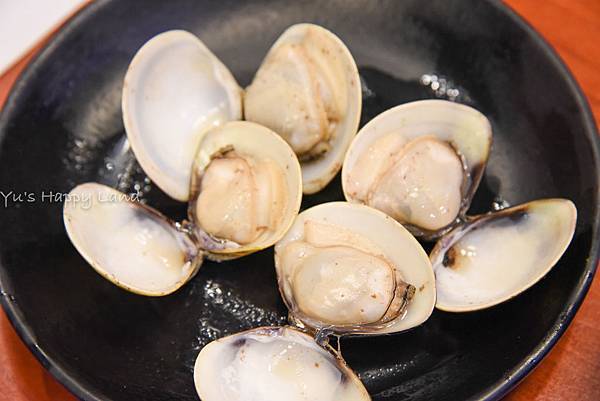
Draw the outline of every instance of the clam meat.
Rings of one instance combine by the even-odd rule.
[[[420,324],[428,318],[432,311],[435,301],[435,285],[433,272],[425,251],[410,233],[388,216],[370,207],[342,202],[333,202],[319,205],[302,212],[286,235],[275,246],[275,262],[280,291],[293,319],[298,325],[313,329],[326,329],[338,334],[353,333],[375,334],[402,331]]]
[[[463,218],[478,185],[488,158],[491,142],[491,131],[490,124],[486,117],[470,107],[443,100],[423,100],[398,106],[379,115],[362,128],[352,143],[346,156],[342,173],[342,184],[346,199],[351,202],[362,203],[383,211],[404,225],[415,235],[429,239],[436,238],[448,231]]]
[[[299,210],[302,196],[302,186],[300,166],[294,153],[286,142],[266,127],[250,122],[228,122],[222,127],[214,129],[203,138],[193,165],[191,197],[188,213],[196,234],[210,257],[218,260],[241,256],[270,246],[283,236],[292,223]]]
[[[302,163],[304,193],[316,193],[330,181],[340,169],[343,157],[358,128],[362,100],[358,71],[352,55],[340,39],[331,32],[319,26],[311,24],[297,24],[287,29],[272,46],[250,85],[246,89],[243,102],[245,119],[267,126],[282,136],[292,147]]]

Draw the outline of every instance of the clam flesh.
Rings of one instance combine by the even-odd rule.
[[[266,127],[251,122],[239,121],[229,123],[208,133],[202,141],[193,165],[190,201],[188,211],[195,235],[201,240],[202,248],[208,251],[210,257],[218,260],[241,256],[271,246],[285,234],[299,210],[302,196],[302,184],[300,166],[297,158],[287,143]]]
[[[436,308],[457,313],[482,309],[498,304],[519,294],[537,282],[555,265],[567,248],[574,234],[577,216],[576,208],[571,201],[564,199],[543,199],[534,201],[497,212],[469,218],[468,222],[456,228],[441,238],[432,251],[430,256],[436,277],[437,299]]]
[[[488,158],[492,139],[491,125],[484,115],[470,107],[443,100],[423,100],[400,105],[384,112],[365,125],[353,141],[345,159],[342,174],[342,183],[345,197],[349,202],[362,203],[383,211],[407,227],[414,235],[430,239],[439,237],[457,224],[464,215],[478,186]]]
[[[297,24],[287,29],[272,46],[250,85],[246,89],[243,102],[245,119],[257,122],[272,129],[283,137],[292,147],[302,163],[303,183],[304,192],[309,194],[317,192],[333,179],[339,170],[345,153],[358,128],[362,103],[359,74],[354,59],[345,45],[335,34],[317,25],[311,24]]]
[[[354,401],[367,401],[371,399],[364,386],[356,375],[330,347],[326,349],[318,345],[313,338],[306,334],[290,327],[262,327],[222,338],[210,343],[202,349],[197,358],[194,369],[194,382],[199,397],[204,401]]]
[[[373,334],[397,332],[411,328],[424,322],[432,312],[435,302],[435,282],[432,268],[426,253],[413,236],[397,222],[375,209],[345,202],[330,202],[313,207],[299,214],[291,228],[275,246],[275,262],[280,292],[290,312],[291,320],[300,326],[315,330],[324,329],[339,334],[352,333]]]

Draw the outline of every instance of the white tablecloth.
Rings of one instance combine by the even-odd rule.
[[[41,39],[75,11],[86,0],[0,0],[0,75],[24,55]]]

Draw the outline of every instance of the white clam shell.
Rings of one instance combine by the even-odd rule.
[[[361,129],[354,139],[345,157],[342,172],[342,184],[346,200],[350,202],[361,202],[348,191],[350,177],[361,156],[369,151],[369,147],[377,140],[387,135],[392,134],[399,136],[408,141],[428,135],[432,135],[449,144],[460,154],[466,171],[463,184],[461,189],[462,199],[460,210],[457,217],[462,217],[468,208],[480,181],[488,159],[492,141],[492,132],[489,120],[480,112],[468,106],[444,100],[421,100],[400,105],[392,108],[376,116]],[[456,222],[435,231],[431,231],[405,224],[414,235],[435,238],[450,230]]]
[[[163,191],[176,200],[187,201],[189,197],[190,173],[195,152],[203,134],[212,127],[228,121],[241,119],[241,90],[226,66],[194,35],[185,31],[175,30],[162,33],[152,38],[141,47],[132,60],[125,77],[122,95],[123,120],[129,141],[138,161],[146,173]]]
[[[315,206],[300,213],[287,233],[275,246],[275,262],[280,292],[290,312],[294,315],[294,302],[291,284],[286,277],[290,276],[287,266],[282,265],[280,254],[287,244],[304,239],[305,222],[310,220],[337,226],[368,239],[381,250],[386,259],[390,261],[405,282],[416,287],[416,292],[405,313],[389,322],[383,328],[369,327],[347,329],[342,327],[336,328],[324,323],[300,321],[310,327],[318,326],[330,329],[337,333],[372,334],[394,333],[410,329],[421,324],[427,320],[433,311],[436,295],[434,274],[426,252],[418,242],[404,227],[382,212],[366,206],[344,202],[331,202]]]
[[[453,312],[465,312],[483,309],[496,305],[518,295],[539,281],[558,261],[567,248],[574,234],[577,216],[577,210],[571,201],[564,199],[541,199],[497,212],[475,217],[469,222],[456,228],[441,239],[433,249],[430,256],[436,276],[437,298],[436,308]]]
[[[302,182],[300,165],[296,156],[290,146],[278,135],[269,129],[256,123],[244,121],[232,121],[207,133],[201,143],[193,165],[192,197],[188,211],[191,220],[195,222],[195,203],[200,191],[200,181],[204,172],[209,165],[213,156],[223,149],[231,148],[241,154],[258,159],[270,159],[278,165],[284,175],[286,202],[285,209],[277,227],[271,229],[251,243],[239,247],[219,249],[206,249],[210,258],[218,260],[236,258],[271,246],[285,234],[293,222],[299,211],[302,199]]]
[[[371,399],[365,388],[355,373],[350,370],[342,359],[317,344],[311,336],[289,327],[263,327],[232,335],[212,342],[203,348],[197,358],[194,369],[194,382],[199,397],[204,401],[341,401],[367,401]]]
[[[173,224],[157,211],[127,198],[125,194],[103,185],[94,183],[85,183],[74,188],[69,194],[68,199],[64,204],[63,215],[66,231],[71,241],[82,256],[98,273],[111,282],[131,292],[149,296],[162,296],[172,293],[194,276],[201,264],[202,257],[193,241],[185,234],[177,230]]]
[[[336,126],[330,150],[320,157],[314,160],[302,162],[303,191],[307,194],[312,194],[318,192],[328,184],[341,169],[342,161],[347,150],[358,129],[361,114],[362,98],[359,73],[355,62],[350,52],[342,40],[329,30],[314,24],[303,23],[291,26],[281,35],[273,45],[265,58],[265,60],[280,47],[285,45],[302,43],[310,32],[316,34],[310,37],[316,40],[324,43],[310,43],[309,46],[320,47],[324,50],[319,55],[324,58],[324,63],[335,64],[341,70],[344,94],[346,111],[344,117]]]

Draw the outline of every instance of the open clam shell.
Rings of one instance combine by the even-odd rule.
[[[350,51],[336,35],[324,28],[317,25],[304,23],[290,26],[272,46],[258,71],[252,83],[246,90],[244,97],[244,119],[266,125],[287,140],[301,160],[304,193],[310,194],[318,192],[330,182],[340,169],[344,155],[357,131],[360,118],[362,99],[358,70]]]
[[[275,246],[275,262],[280,292],[290,312],[291,319],[300,325],[314,329],[324,329],[339,334],[355,333],[366,334],[392,333],[409,329],[422,323],[431,315],[435,302],[435,283],[433,271],[427,255],[421,246],[407,230],[387,215],[366,206],[341,202],[332,202],[315,206],[299,214],[291,228]]]
[[[444,236],[436,245],[430,255],[436,277],[437,299],[436,308],[453,312],[468,312],[493,306],[516,296],[538,282],[558,261],[567,248],[575,231],[577,212],[573,203],[565,199],[544,199],[534,201],[497,212],[474,217]]]
[[[174,292],[194,276],[202,262],[202,255],[193,240],[185,233],[178,230],[175,224],[155,210],[132,200],[126,195],[109,187],[94,183],[85,183],[74,188],[70,193],[64,205],[63,216],[67,234],[78,251],[91,266],[103,277],[122,288],[141,295],[154,296],[162,296]]]
[[[195,152],[203,134],[208,130],[227,121],[242,119],[241,90],[230,72],[206,46],[194,35],[185,31],[175,30],[162,33],[152,38],[141,47],[129,65],[124,81],[122,96],[123,119],[128,138],[137,159],[146,173],[163,191],[176,200],[187,201],[189,197],[190,173]]]
[[[349,202],[362,203],[386,212],[407,227],[414,235],[430,239],[438,238],[457,224],[464,215],[478,186],[488,159],[492,140],[491,125],[485,116],[471,107],[443,100],[423,100],[400,105],[386,111],[374,118],[361,129],[353,141],[346,155],[342,172],[342,183],[345,197]]]
[[[194,161],[192,177],[191,194],[188,213],[201,247],[207,251],[210,258],[218,260],[236,258],[271,246],[285,234],[299,211],[302,197],[302,181],[299,161],[292,149],[281,137],[266,127],[248,121],[239,121],[228,123],[211,131],[203,138]]]
[[[203,348],[197,358],[194,369],[194,381],[198,395],[204,401],[245,401],[249,400],[272,401],[369,401],[371,398],[358,377],[330,347],[326,349],[319,346],[311,336],[290,327],[262,327],[222,338],[212,342]]]

